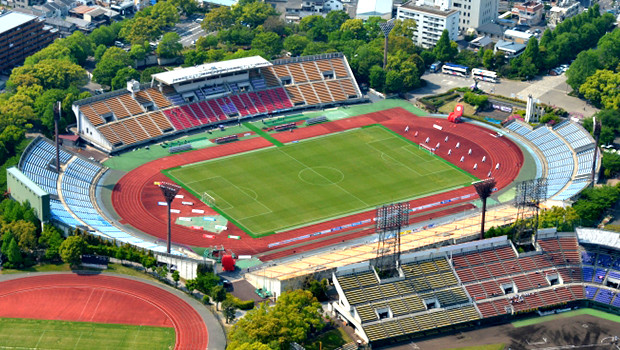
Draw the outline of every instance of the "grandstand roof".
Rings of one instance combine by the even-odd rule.
[[[272,63],[259,56],[254,56],[243,58],[218,62],[214,62],[192,67],[177,69],[170,71],[152,75],[154,79],[168,85],[184,81],[211,76],[219,74],[263,67],[270,66],[273,64]]]
[[[39,196],[43,196],[49,194],[41,188],[41,187],[31,180],[16,167],[12,167],[8,169],[7,168],[7,173],[9,173],[16,177],[17,179],[33,191],[35,195]]]
[[[616,232],[602,230],[598,229],[588,228],[577,228],[576,232],[580,243],[599,245],[606,246],[611,248],[620,250],[620,234]]]

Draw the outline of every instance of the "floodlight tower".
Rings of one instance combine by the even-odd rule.
[[[485,225],[485,219],[487,200],[491,195],[494,188],[495,188],[496,182],[494,178],[488,178],[488,179],[476,182],[473,184],[476,190],[478,195],[482,202],[482,211],[481,226],[480,239],[484,239]]]
[[[592,162],[591,181],[590,187],[594,187],[596,169],[596,165],[598,154],[598,146],[601,132],[602,124],[601,119],[597,120],[597,118],[593,116],[593,135],[595,139],[594,157],[593,158]]]
[[[385,70],[387,66],[388,45],[388,41],[389,35],[392,30],[394,27],[394,20],[396,19],[392,19],[388,21],[383,23],[379,23],[379,26],[385,38],[384,51],[383,69]]]
[[[171,204],[180,189],[180,187],[176,185],[164,182],[160,182],[159,186],[165,199],[167,203],[167,253],[170,254],[171,252]]]
[[[58,101],[54,104],[54,118],[55,136],[56,158],[56,172],[60,172],[59,148],[59,141],[58,126],[61,114],[61,103],[62,102]]]

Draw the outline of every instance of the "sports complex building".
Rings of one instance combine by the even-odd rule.
[[[582,229],[576,233],[540,232],[533,252],[521,253],[504,237],[479,241],[480,203],[472,183],[492,177],[497,181],[487,214],[486,227],[506,225],[518,219],[514,202],[516,182],[546,177],[545,206],[565,205],[590,183],[600,164],[591,135],[572,121],[534,127],[514,119],[502,127],[471,121],[455,123],[439,115],[430,116],[405,101],[366,102],[344,55],[338,53],[272,61],[253,57],[172,70],[154,75],[151,84],[128,83],[126,88],[74,102],[78,136],[88,145],[115,158],[147,149],[166,146],[163,156],[139,163],[116,177],[112,169],[61,146],[57,170],[54,142],[41,137],[34,139],[22,156],[18,166],[8,170],[9,189],[14,199],[30,202],[42,220],[70,229],[78,226],[96,235],[164,254],[167,234],[167,207],[157,183],[176,183],[182,188],[171,205],[173,254],[191,259],[215,249],[235,254],[248,282],[277,294],[300,285],[306,276],[330,278],[340,297],[329,309],[354,327],[360,338],[371,343],[385,343],[509,319],[519,313],[593,303],[610,308],[620,306],[620,299],[614,295],[620,282],[620,242],[607,233]],[[376,207],[393,202],[408,202],[409,225],[400,232],[401,257],[398,276],[381,280],[371,266],[377,256]],[[177,142],[200,135],[200,141]]]

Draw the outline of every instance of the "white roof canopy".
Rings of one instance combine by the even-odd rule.
[[[166,72],[156,74],[152,75],[154,79],[165,84],[170,85],[185,81],[213,76],[226,73],[257,68],[261,67],[272,66],[270,62],[259,56],[253,56],[244,58],[236,59],[225,61],[208,63],[197,66],[185,68],[181,68]]]

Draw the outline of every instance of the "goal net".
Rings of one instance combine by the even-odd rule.
[[[216,205],[216,201],[214,197],[210,195],[207,192],[203,192],[202,197],[202,202],[212,207]]]
[[[419,144],[419,148],[427,151],[431,154],[434,154],[435,150],[436,149],[432,148],[425,144],[421,143]]]

